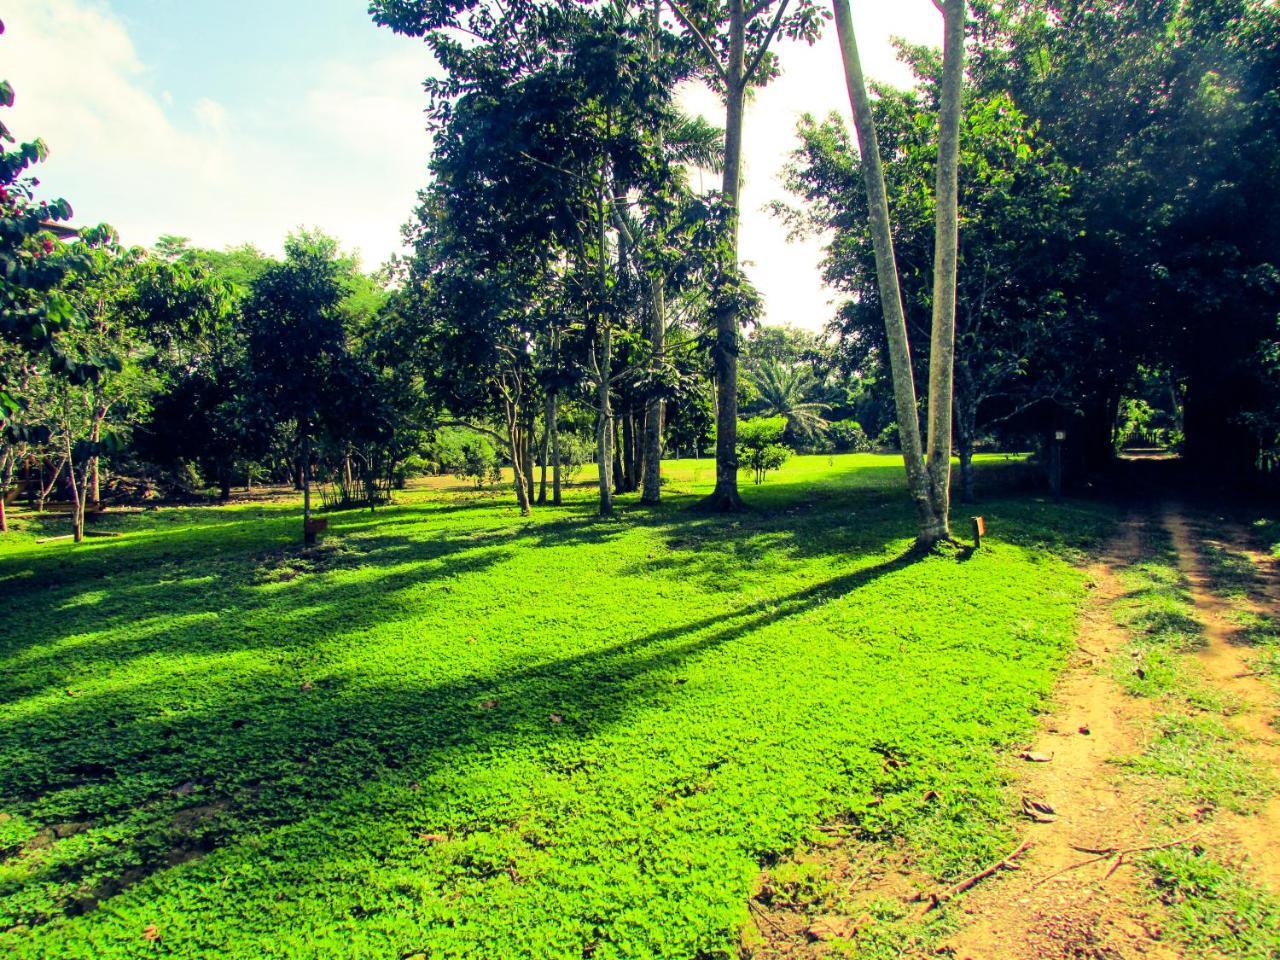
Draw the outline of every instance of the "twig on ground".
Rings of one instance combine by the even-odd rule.
[[[748,899],[748,907],[759,917],[776,930],[781,929],[780,925],[770,917],[766,911],[756,903],[754,899]]]
[[[1095,855],[1084,860],[1068,865],[1036,882],[1034,886],[1038,887],[1067,872],[1101,861],[1114,859],[1103,878],[1108,879],[1119,867],[1130,854],[1166,849],[1186,843],[1196,839],[1195,834],[1164,843],[1124,847],[1092,848],[1071,844],[1074,849]]]
[[[990,866],[940,891],[927,894],[921,893],[916,896],[917,901],[927,901],[926,913],[930,911],[971,888],[982,880],[993,875],[1003,869],[1018,869],[1013,861],[1025,852],[1032,844],[1032,840],[1026,840],[1008,855]]]

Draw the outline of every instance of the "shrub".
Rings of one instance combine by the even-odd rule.
[[[754,418],[738,422],[737,452],[740,469],[749,469],[753,472],[754,482],[758,485],[762,483],[767,472],[779,469],[790,455],[790,450],[781,443],[787,424],[786,417]]]
[[[873,448],[873,444],[858,421],[838,421],[830,424],[827,433],[827,438],[833,451],[840,453],[859,453],[870,452]]]

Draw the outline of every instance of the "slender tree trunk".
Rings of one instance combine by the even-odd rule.
[[[0,534],[8,532],[6,509],[6,501],[10,484],[12,480],[14,456],[12,450],[6,450],[3,459],[0,459]]]
[[[529,486],[526,481],[525,466],[523,462],[524,446],[519,406],[508,399],[505,406],[508,436],[513,472],[513,482],[521,515],[526,516],[531,515],[531,506],[529,496]]]
[[[734,309],[721,306],[716,309],[716,337],[713,353],[717,389],[716,408],[716,486],[706,505],[716,510],[731,511],[741,508],[742,503],[738,488],[738,469],[736,445],[737,419],[737,387],[739,336],[739,317]],[[732,273],[737,271],[739,257],[739,220],[742,144],[747,84],[745,58],[745,39],[746,15],[744,0],[729,0],[729,46],[725,88],[726,114],[724,163],[722,195],[729,209],[728,262],[725,268]]]
[[[937,525],[930,495],[920,435],[916,396],[907,331],[892,236],[886,190],[873,114],[862,71],[848,0],[832,0],[861,158],[868,203],[879,290],[886,332],[900,442],[910,494],[916,508],[919,529],[916,543],[922,546],[932,545]]]
[[[957,394],[956,400],[955,429],[962,502],[969,503],[976,502],[973,466],[973,460],[976,438],[976,404],[971,403],[966,395]]]
[[[560,505],[562,501],[562,482],[560,448],[558,426],[558,391],[552,391],[550,406],[550,420],[551,448],[553,463],[553,484],[552,501],[553,505]]]
[[[635,420],[633,412],[629,407],[621,423],[623,438],[622,448],[624,452],[624,492],[631,492],[637,489],[637,470],[636,445],[634,424]]]
[[[949,539],[950,475],[951,469],[958,248],[958,184],[960,121],[963,94],[966,0],[943,0],[945,22],[944,59],[939,111],[939,139],[936,183],[935,249],[928,408],[928,467],[931,499],[940,539]]]
[[[620,421],[621,417],[615,416],[611,424],[613,463],[612,471],[613,477],[613,488],[615,495],[625,492],[625,480],[622,456],[623,447]]]
[[[66,461],[68,465],[68,478],[72,501],[73,542],[78,543],[84,542],[84,517],[82,489],[77,481],[70,440],[69,437],[66,441]],[[86,465],[85,477],[87,482],[88,474],[88,466]]]
[[[548,390],[544,408],[544,426],[540,448],[540,477],[537,503],[544,506],[547,502],[547,495],[550,443],[551,424],[553,417],[554,391]]]
[[[641,502],[652,505],[661,502],[661,468],[664,401],[655,395],[647,398],[644,413],[644,452]],[[660,364],[665,356],[665,327],[666,323],[665,286],[663,279],[658,277],[651,280],[651,305],[649,332],[649,342],[655,364]]]
[[[99,463],[99,456],[95,453],[90,459],[85,492],[87,500],[96,503],[100,498]],[[95,423],[92,430],[91,437],[92,442],[96,445],[100,437],[100,425]]]
[[[524,469],[524,476],[526,487],[526,498],[531,505],[535,496],[535,486],[533,466],[533,456],[534,416],[533,411],[529,410],[526,415],[522,436],[522,465]]]
[[[613,452],[612,448],[613,430],[610,396],[610,375],[612,356],[612,329],[606,326],[598,333],[599,343],[597,390],[597,404],[596,455],[599,478],[599,512],[602,517],[613,513]]]
[[[311,526],[311,439],[309,427],[303,428],[301,458],[301,468],[304,514],[304,545],[311,546],[316,543],[316,535]]]

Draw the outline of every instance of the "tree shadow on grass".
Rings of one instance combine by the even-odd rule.
[[[102,693],[56,698],[12,719],[0,739],[0,753],[16,760],[0,773],[0,801],[52,829],[52,841],[16,855],[36,857],[27,884],[60,884],[66,913],[83,912],[159,871],[260,833],[303,820],[339,798],[379,780],[428,780],[445,768],[463,769],[470,759],[567,738],[588,738],[625,719],[631,710],[668,704],[682,696],[677,672],[688,661],[903,569],[915,558],[904,555],[787,594],[655,631],[605,647],[520,667],[432,682],[364,683],[359,674],[336,674],[299,687],[291,664],[256,673],[223,666],[203,671],[199,705],[186,705],[182,688],[171,680],[146,680]],[[351,591],[347,586],[308,612],[308,627],[349,625]],[[176,651],[199,639],[182,627],[151,641]],[[360,614],[361,622],[376,620],[376,600]],[[26,922],[38,923],[53,916],[29,916]]]

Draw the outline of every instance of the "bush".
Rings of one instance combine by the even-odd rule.
[[[876,439],[875,444],[876,448],[895,451],[900,449],[901,444],[897,422],[894,422],[887,425],[881,432]]]
[[[762,483],[767,472],[779,469],[790,456],[790,450],[780,443],[788,425],[785,417],[756,418],[740,421],[738,425],[737,452],[740,469],[749,469],[753,472],[754,482],[758,485]]]
[[[478,489],[501,480],[501,458],[489,437],[461,428],[449,428],[441,431],[436,437],[435,449],[431,451],[441,470],[473,483]]]
[[[832,450],[839,453],[863,453],[872,451],[873,444],[858,421],[838,421],[830,424],[827,433],[827,438]]]

